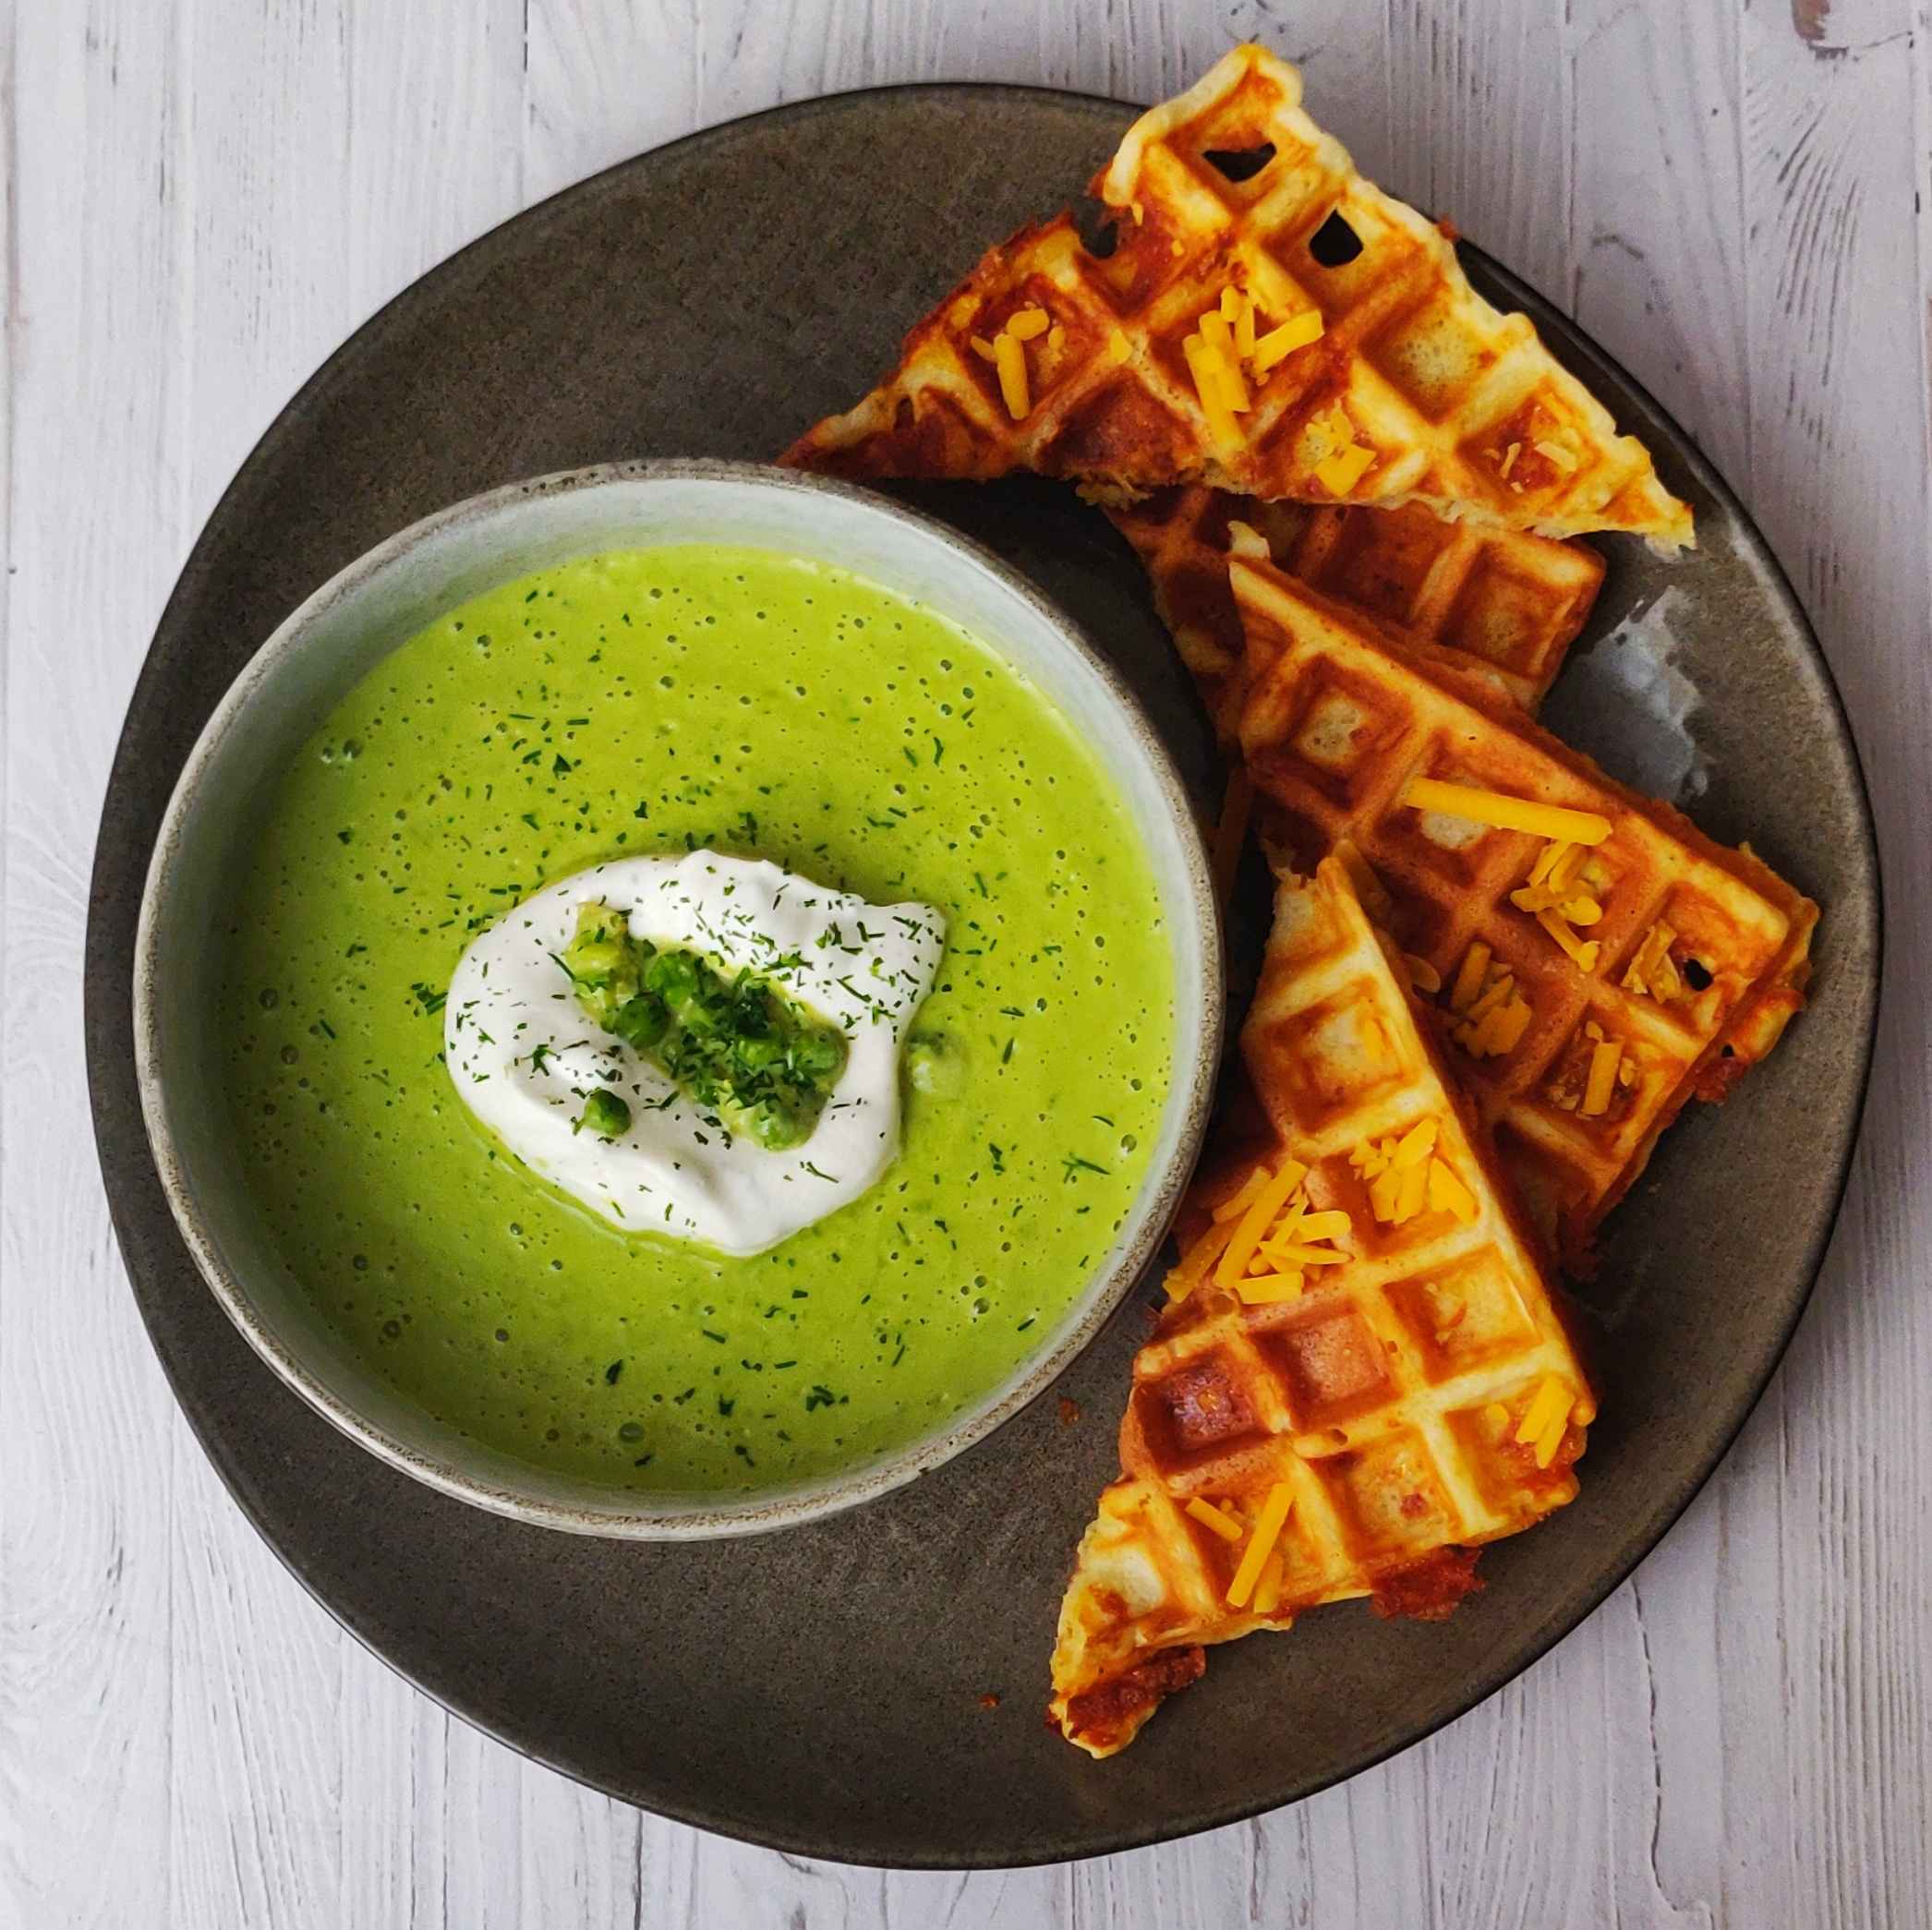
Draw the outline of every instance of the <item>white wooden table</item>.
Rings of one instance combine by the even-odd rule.
[[[4,56],[6,382],[4,1072],[0,1072],[0,1899],[2,1927],[254,1925],[1021,1926],[1822,1924],[1932,1923],[1932,1290],[1927,1005],[1932,804],[1927,328],[1932,319],[1932,6],[1921,0],[18,0]],[[1146,100],[1175,90],[1245,33],[1306,64],[1313,106],[1376,175],[1427,201],[1551,295],[1659,392],[1739,488],[1793,573],[1843,685],[1874,785],[1889,887],[1890,979],[1878,1063],[1857,1173],[1821,1286],[1783,1369],[1720,1476],[1635,1579],[1527,1676],[1442,1735],[1318,1800],[1209,1838],[1066,1869],[965,1877],[884,1876],[740,1848],[612,1804],[475,1735],[341,1634],[243,1524],[174,1409],[113,1250],[87,1120],[79,1053],[79,958],[96,812],[126,697],[173,576],[231,471],[300,380],[372,308],[467,238],[589,171],[703,124],[822,91],[932,76],[1042,81]]]

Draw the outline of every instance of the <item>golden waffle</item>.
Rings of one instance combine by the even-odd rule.
[[[1245,1066],[1281,1131],[1262,1157],[1226,1158],[1189,1193],[1166,1313],[1138,1357],[1120,1446],[1122,1469],[1083,1538],[1060,1617],[1050,1716],[1069,1740],[1099,1757],[1124,1748],[1164,1695],[1201,1673],[1203,1645],[1287,1625],[1306,1607],[1369,1594],[1385,1613],[1445,1614],[1473,1583],[1471,1547],[1523,1529],[1570,1500],[1595,1404],[1482,1131],[1455,1092],[1394,959],[1363,914],[1346,847],[1305,880],[1284,880],[1255,1002],[1240,1040]],[[1257,1222],[1276,1229],[1255,1246]]]
[[[1344,149],[1302,112],[1299,73],[1262,47],[1237,46],[1190,90],[1140,117],[1092,188],[1112,214],[1112,247],[1090,251],[1068,213],[991,249],[968,278],[906,336],[900,368],[853,409],[808,430],[783,460],[851,475],[987,479],[1021,468],[1087,482],[1124,501],[1158,485],[1197,480],[1258,498],[1427,505],[1443,517],[1564,537],[1601,529],[1638,533],[1667,550],[1693,541],[1690,511],[1662,488],[1648,453],[1542,346],[1527,317],[1500,313],[1470,288],[1447,233],[1360,177]]]
[[[1152,581],[1156,607],[1197,682],[1224,745],[1234,745],[1245,687],[1245,645],[1226,573],[1234,523],[1256,533],[1278,568],[1334,599],[1485,665],[1516,703],[1534,713],[1593,606],[1605,567],[1600,555],[1584,545],[1445,521],[1418,504],[1394,510],[1260,501],[1190,484],[1165,489],[1107,513],[1138,553]]]
[[[1632,792],[1514,711],[1440,649],[1392,646],[1386,633],[1257,559],[1234,558],[1231,585],[1248,633],[1250,686],[1239,732],[1268,834],[1305,858],[1345,838],[1358,847],[1389,896],[1388,926],[1418,965],[1455,1050],[1454,1063],[1533,1214],[1566,1260],[1585,1260],[1589,1234],[1641,1171],[1659,1135],[1692,1095],[1714,1099],[1770,1048],[1802,1000],[1817,909],[1748,851],[1717,845],[1672,808]],[[1545,823],[1516,830],[1475,821],[1472,804],[1416,806],[1416,780],[1472,787],[1492,815],[1499,798],[1567,809],[1600,819],[1601,842],[1582,845]]]

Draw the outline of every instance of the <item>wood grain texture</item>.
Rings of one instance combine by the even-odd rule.
[[[472,0],[461,8],[304,0],[19,0],[0,45],[5,241],[0,930],[0,1926],[415,1925],[858,1930],[1066,1924],[1086,1930],[1220,1930],[1226,1925],[1848,1925],[1932,1923],[1932,1038],[1927,1031],[1932,728],[1932,6],[1927,0]],[[1818,1295],[1779,1379],[1715,1481],[1636,1578],[1541,1665],[1452,1729],[1324,1797],[1215,1835],[1057,1871],[885,1876],[764,1853],[637,1814],[537,1768],[442,1714],[336,1630],[240,1521],[172,1405],[114,1256],[85,1117],[77,976],[95,814],[125,698],[174,573],[231,471],[290,392],[351,326],[457,245],[584,174],[700,125],[835,88],[937,77],[1037,81],[1144,98],[1173,90],[1247,33],[1306,63],[1312,105],[1373,171],[1443,213],[1566,306],[1688,424],[1762,521],[1821,632],[1868,762],[1886,863],[1890,958],[1878,1068],[1853,1188]]]

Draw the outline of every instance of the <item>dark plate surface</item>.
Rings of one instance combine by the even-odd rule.
[[[1822,1258],[1855,1130],[1877,996],[1878,879],[1858,766],[1828,671],[1780,573],[1733,498],[1657,407],[1530,293],[1472,253],[1470,270],[1495,299],[1525,308],[1696,508],[1703,548],[1675,567],[1618,541],[1592,629],[1551,702],[1547,720],[1623,776],[1684,798],[1712,833],[1755,846],[1825,906],[1812,1007],[1727,1108],[1693,1108],[1612,1224],[1590,1302],[1603,1404],[1574,1506],[1483,1557],[1488,1587],[1444,1625],[1386,1624],[1354,1604],[1312,1613],[1286,1638],[1238,1644],[1120,1759],[1096,1766],[1043,1728],[1047,1658],[1070,1550],[1107,1478],[1145,1296],[1136,1296],[1062,1384],[1083,1417],[1064,1427],[1050,1396],[950,1466],[851,1515],[756,1540],[667,1549],[575,1539],[476,1513],[380,1466],[282,1387],[228,1323],[177,1239],[144,1140],[133,1075],[128,988],[139,888],[160,814],[192,740],[245,657],[299,599],[375,542],[432,509],[510,479],[619,457],[689,453],[760,458],[863,390],[890,361],[898,334],[998,235],[1058,205],[1110,151],[1129,111],[1091,99],[1011,89],[942,87],[844,96],[736,123],[624,164],[521,216],[423,279],[354,336],[286,409],[243,467],[199,541],[157,631],[113,770],[94,875],[85,994],[94,1118],[118,1236],[154,1344],[204,1447],[248,1516],[315,1595],[388,1662],[472,1721],[556,1767],[656,1811],[802,1853],[900,1864],[1001,1865],[1106,1852],[1236,1819],[1312,1792],[1466,1711],[1576,1624],[1655,1543],[1727,1448],[1781,1353]],[[1137,682],[1203,797],[1214,790],[1206,730],[1124,545],[1067,490],[1022,483],[919,490],[916,500],[998,548],[1084,620]]]

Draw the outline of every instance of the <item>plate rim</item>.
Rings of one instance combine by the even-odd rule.
[[[184,1394],[139,1285],[104,1136],[118,1058],[131,1064],[131,1040],[119,1037],[123,985],[101,985],[114,951],[100,831],[130,778],[125,766],[135,712],[151,694],[154,648],[205,563],[202,545],[233,497],[297,420],[314,413],[344,373],[351,353],[392,326],[430,280],[503,243],[507,235],[569,199],[591,195],[614,177],[768,122],[805,123],[871,100],[930,96],[1003,100],[1138,115],[1145,105],[1084,90],[1008,81],[934,79],[859,87],[753,110],[636,151],[565,186],[496,223],[413,277],[346,334],[277,409],[205,516],[156,621],[131,692],[104,787],[90,887],[83,959],[83,1019],[89,1104],[109,1212],[127,1284],[178,1410],[243,1517],[308,1595],[370,1655],[431,1701],[507,1748],[599,1794],[696,1828],[763,1848],[858,1867],[957,1870],[1042,1867],[1178,1840],[1283,1810],[1377,1767],[1461,1719],[1572,1636],[1659,1548],[1731,1453],[1783,1360],[1817,1291],[1862,1142],[1884,991],[1885,887],[1867,772],[1838,679],[1790,576],[1753,516],[1713,460],[1642,381],[1535,285],[1459,235],[1456,245],[1509,296],[1564,320],[1573,337],[1563,348],[1600,365],[1672,431],[1667,459],[1686,468],[1735,521],[1749,558],[1807,649],[1828,700],[1831,734],[1847,756],[1872,905],[1857,938],[1870,961],[1869,1012],[1859,1051],[1852,1116],[1830,1191],[1830,1205],[1802,1260],[1803,1285],[1744,1400],[1708,1455],[1670,1499],[1658,1529],[1547,1635],[1467,1679],[1446,1711],[1385,1744],[1372,1745],[1258,1803],[1241,1797],[1171,1826],[1101,1829],[1076,1848],[995,1859],[968,1853],[834,1856],[803,1835],[703,1815],[675,1799],[646,1804],[527,1744],[427,1683],[338,1609],[265,1524],[247,1491],[246,1471]]]

